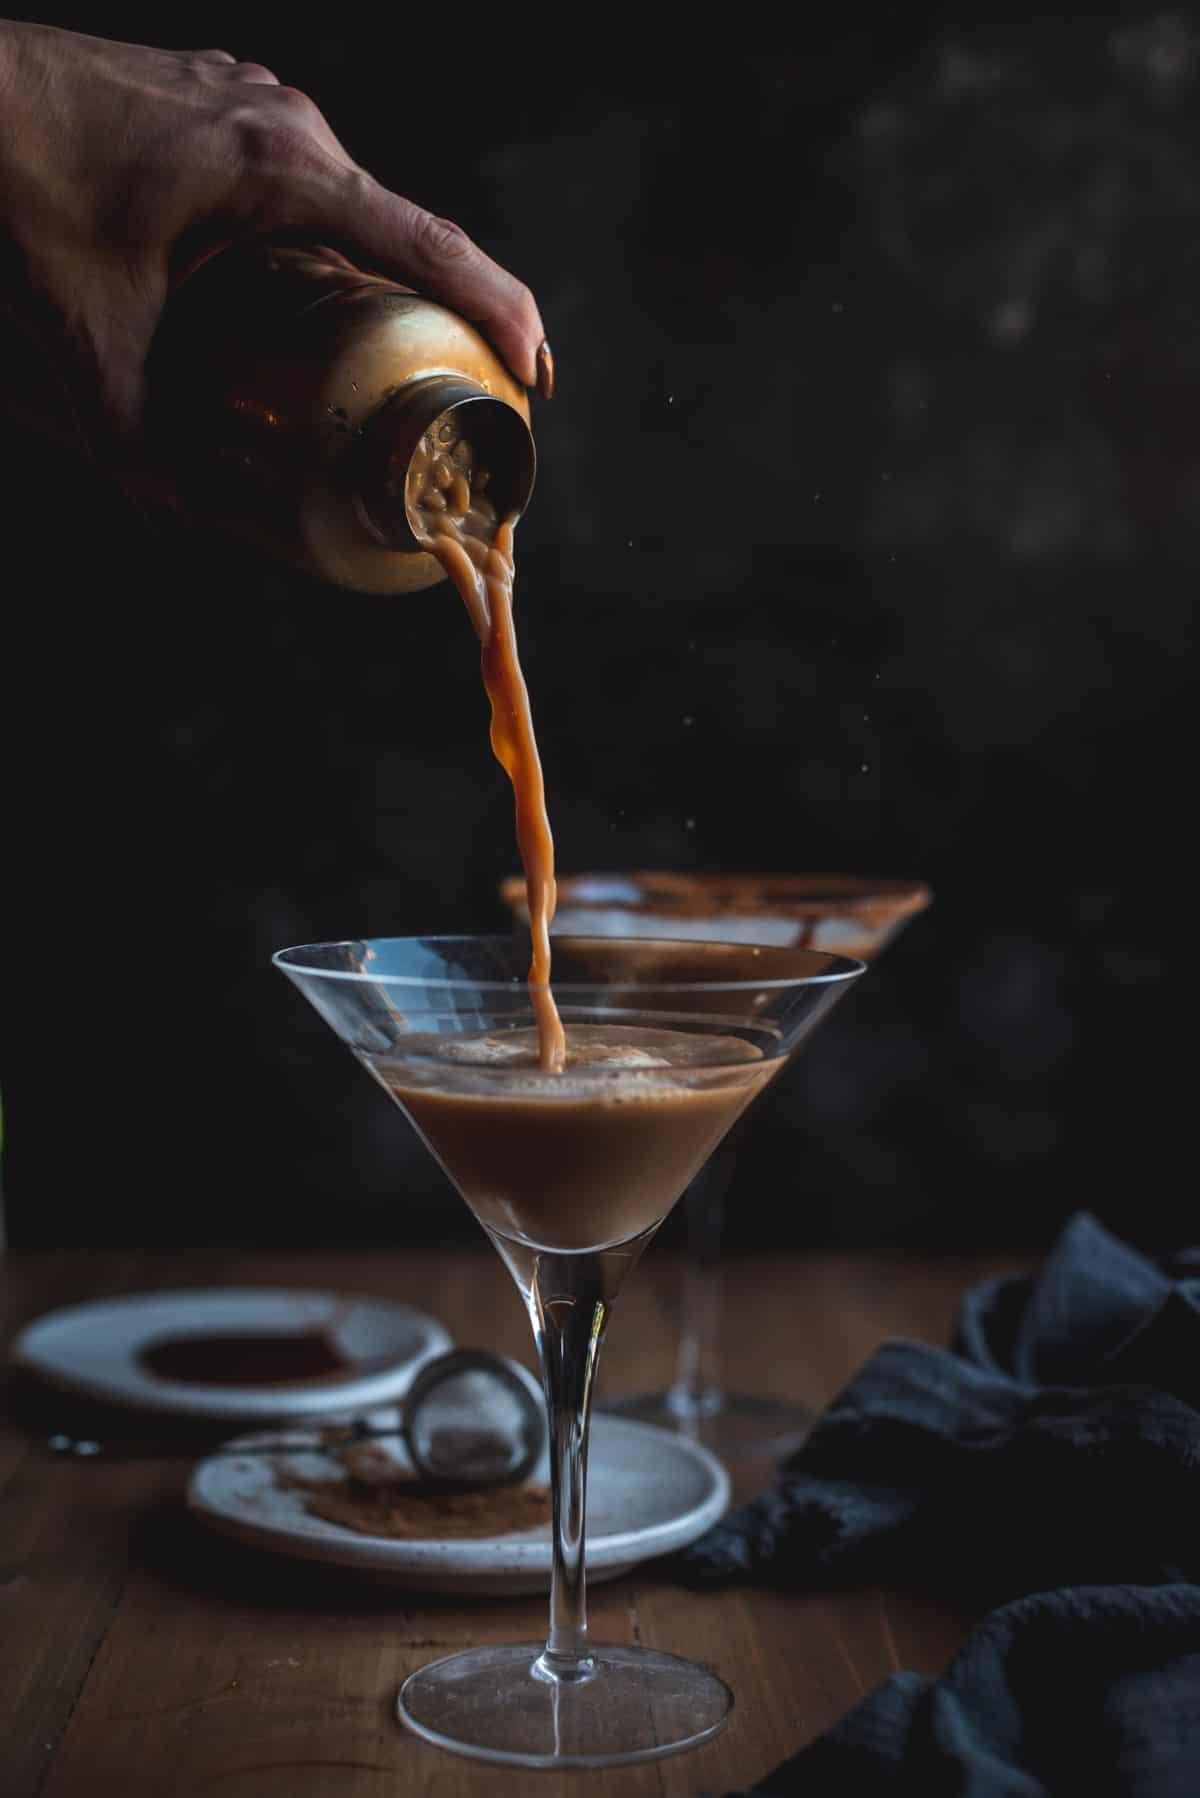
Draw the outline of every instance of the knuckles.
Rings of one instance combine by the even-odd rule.
[[[237,160],[246,176],[264,181],[293,181],[329,161],[317,138],[314,126],[322,118],[314,104],[297,93],[295,102],[278,103],[278,96],[295,90],[247,87],[247,94],[265,96],[242,99],[225,113],[223,124],[233,137]],[[276,97],[268,103],[266,94]]]
[[[417,208],[411,220],[411,234],[413,246],[419,256],[434,264],[442,264],[469,261],[478,254],[476,247],[466,232],[453,221]]]
[[[303,91],[287,85],[277,85],[264,90],[263,97],[264,103],[284,115],[290,128],[299,128],[328,133],[328,126],[322,113],[316,103]]]

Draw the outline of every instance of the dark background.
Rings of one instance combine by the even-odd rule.
[[[762,1105],[742,1149],[732,1241],[934,1248],[1041,1245],[1080,1204],[1150,1245],[1192,1234],[1192,1016],[1183,991],[1192,933],[1194,595],[1200,486],[1200,40],[1182,11],[1036,22],[906,8],[896,24],[819,8],[802,41],[631,48],[590,14],[586,45],[527,38],[437,61],[430,33],[378,9],[347,9],[330,28],[258,24],[228,9],[104,7],[51,22],[174,47],[225,47],[313,94],[353,155],[394,188],[456,219],[536,291],[559,364],[559,397],[536,410],[539,490],[519,533],[518,608],[562,871],[639,866],[917,874],[938,894]],[[5,1190],[12,1243],[331,1242],[470,1236],[475,1228],[393,1110],[267,961],[276,946],[328,936],[504,927],[494,888],[515,863],[510,798],[489,753],[473,636],[449,590],[389,601],[322,589],[220,544],[184,546],[124,509],[107,486],[10,435],[6,489],[3,1055]]]

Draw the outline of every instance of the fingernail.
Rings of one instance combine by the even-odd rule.
[[[548,400],[553,397],[555,380],[554,361],[548,340],[544,339],[538,349],[536,359],[537,388],[542,397]]]

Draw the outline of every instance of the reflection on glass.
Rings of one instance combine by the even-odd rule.
[[[931,890],[921,882],[839,875],[730,875],[635,872],[561,877],[555,932],[627,938],[658,938],[815,948],[870,962],[878,956],[909,920],[931,903]],[[722,1242],[726,1200],[735,1182],[738,1131],[712,1157],[690,1187],[686,1202],[686,1253],[676,1376],[668,1390],[617,1397],[604,1408],[684,1431],[727,1459],[756,1454],[782,1455],[800,1444],[815,1418],[808,1405],[727,1388],[721,1370]],[[517,917],[525,921],[524,882],[511,878],[502,884],[502,897]]]

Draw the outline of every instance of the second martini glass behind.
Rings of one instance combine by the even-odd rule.
[[[931,902],[931,891],[920,882],[841,875],[734,875],[639,872],[624,874],[582,874],[559,878],[556,932],[630,938],[683,938],[822,949],[868,962],[878,957],[905,924]],[[726,1196],[735,1179],[736,1132],[698,1175],[686,1199],[686,1250],[676,1377],[667,1390],[622,1395],[606,1401],[602,1408],[681,1430],[727,1459],[756,1455],[782,1455],[800,1444],[816,1419],[814,1410],[798,1401],[728,1389],[721,1370],[722,1235]],[[501,895],[517,918],[527,919],[524,881],[511,878],[502,884]]]
[[[551,1455],[553,1556],[548,1641],[473,1649],[434,1661],[405,1680],[397,1704],[402,1721],[427,1740],[475,1758],[523,1766],[600,1766],[652,1759],[701,1743],[722,1727],[733,1700],[724,1682],[704,1667],[640,1645],[593,1645],[587,1632],[584,1551],[588,1415],[598,1355],[612,1302],[651,1236],[721,1138],[822,1016],[863,970],[856,960],[804,950],[593,938],[561,938],[555,945],[555,993],[566,1035],[562,1071],[542,1069],[524,944],[503,938],[377,939],[320,944],[280,951],[274,960],[411,1121],[496,1246],[528,1309],[543,1373]]]

